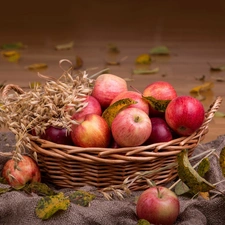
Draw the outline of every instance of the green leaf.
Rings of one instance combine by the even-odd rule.
[[[107,46],[109,52],[114,53],[119,53],[120,51],[118,47],[114,44],[113,43],[109,43]]]
[[[196,170],[192,167],[188,158],[188,150],[184,150],[180,152],[177,157],[178,163],[178,175],[181,180],[188,186],[193,193],[203,192],[207,192],[210,190],[214,189],[215,187],[214,185],[210,183],[199,175]]]
[[[73,45],[74,47],[74,43],[72,40],[71,42],[57,45],[55,47],[56,50],[67,50],[72,49]]]
[[[175,187],[175,191],[174,189],[175,193],[179,196],[180,195],[182,195],[190,191],[190,188],[183,182],[181,181],[177,183]]]
[[[210,167],[210,163],[208,158],[204,158],[200,163],[197,170],[198,174],[202,177],[204,177],[207,172],[209,171]]]
[[[35,210],[36,214],[39,218],[43,220],[47,220],[48,219],[58,211],[61,210],[67,210],[70,204],[70,201],[67,197],[63,196],[65,195],[61,192],[56,195],[51,196],[43,197],[39,200]]]
[[[219,162],[222,172],[222,173],[225,178],[225,146],[221,151],[220,155]]]
[[[23,43],[19,42],[14,42],[16,43],[11,43],[3,44],[1,47],[1,49],[8,50],[15,49],[19,49],[27,47],[27,45],[26,47]]]
[[[94,199],[95,199],[96,196],[95,195],[85,191],[81,190],[78,190],[74,192],[69,196],[70,201],[75,204],[85,207],[89,206],[90,202]]]
[[[214,114],[215,117],[220,117],[221,118],[225,117],[225,113],[218,111],[217,110]]]
[[[157,100],[156,98],[149,96],[145,97],[147,96],[142,96],[142,98],[146,100],[154,109],[160,112],[165,112],[167,106],[171,100]]]
[[[155,68],[150,70],[146,69],[148,70],[140,69],[135,69],[133,70],[133,74],[138,75],[143,75],[154,74],[159,72],[159,68]]]
[[[150,54],[153,55],[169,55],[170,53],[169,49],[165,46],[157,46],[155,47],[150,50]]]
[[[147,220],[143,219],[139,219],[137,225],[151,225]]]

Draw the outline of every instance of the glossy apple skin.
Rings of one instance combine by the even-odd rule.
[[[162,142],[168,142],[172,140],[173,138],[173,136],[170,128],[164,119],[160,117],[155,117],[151,118],[152,127],[152,131],[150,136],[146,142],[146,144],[152,144]]]
[[[129,98],[137,102],[136,104],[131,104],[133,105],[128,106],[128,108],[138,108],[142,110],[147,114],[149,114],[149,105],[147,101],[146,101],[142,98],[142,94],[139,93],[134,91],[127,91],[123,92],[117,95],[112,101],[110,105],[111,105],[117,101],[122,99]]]
[[[46,128],[45,133],[40,136],[42,139],[50,141],[57,144],[73,145],[73,143],[70,135],[66,128],[56,127],[50,126]]]
[[[152,127],[150,119],[148,115],[143,111],[137,108],[126,108],[118,113],[112,122],[111,129],[113,138],[118,145],[122,147],[137,146],[142,145],[149,137],[151,133],[152,129]]]
[[[24,155],[21,161],[18,162],[18,166],[16,167],[15,168],[16,163],[13,159],[9,159],[4,165],[2,171],[2,177],[4,177],[10,186],[11,186],[16,189],[19,189],[23,187],[26,183],[31,182],[40,182],[41,180],[41,175],[40,170],[37,164],[31,157]],[[12,176],[9,175],[11,174]]]
[[[111,132],[109,127],[105,119],[100,116],[96,114],[87,114],[83,119],[83,120],[80,124],[76,125],[73,124],[71,128],[71,137],[73,141],[73,142],[76,146],[85,147],[108,147],[110,143],[111,139]]]
[[[103,110],[107,108],[110,104],[113,99],[120,93],[128,90],[126,81],[122,78],[118,76],[111,74],[102,74],[96,78],[92,93],[92,96],[96,98],[99,102]]]
[[[167,188],[162,186],[157,186],[159,187],[153,186],[155,187],[151,187],[143,192],[142,193],[139,198],[137,202],[136,208],[136,212],[139,219],[144,219],[148,221],[152,224],[159,225],[173,225],[176,220],[179,214],[180,210],[180,205],[179,200],[174,192]],[[159,189],[159,194],[158,192]]]
[[[84,117],[85,115],[90,114],[94,114],[101,115],[102,113],[102,109],[100,104],[96,98],[92,96],[87,96],[87,99],[84,101],[88,103],[86,107],[84,107],[81,111],[77,112],[76,112],[72,115],[72,119],[77,121],[81,121]]]
[[[171,101],[168,105],[165,114],[165,118],[167,123],[178,135],[183,136],[188,136],[195,132],[203,124],[205,117],[205,112],[204,107],[200,101],[193,97],[189,96],[179,96]]]
[[[156,98],[154,99],[163,100],[171,100],[177,97],[177,93],[173,86],[168,82],[164,81],[156,81],[146,86],[142,93],[144,97],[148,97],[150,96]],[[152,117],[159,117],[157,116],[163,117],[165,113],[159,112],[156,110],[150,105],[149,106],[149,115]]]

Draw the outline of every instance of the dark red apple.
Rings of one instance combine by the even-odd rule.
[[[156,81],[146,86],[142,94],[143,94],[144,97],[152,97],[156,99],[157,100],[171,100],[177,97],[177,93],[173,86],[168,82],[164,81]],[[164,113],[156,110],[150,105],[149,106],[149,113],[150,117],[153,117],[164,116]]]
[[[29,182],[40,182],[41,180],[41,175],[40,170],[37,164],[31,157],[24,155],[23,155],[22,159],[16,164],[15,160],[13,159],[9,159],[4,165],[2,171],[2,177],[6,179],[7,183],[14,188],[17,189],[23,188],[25,184]]]
[[[154,118],[149,118],[151,119],[152,127],[152,131],[150,136],[146,142],[145,144],[150,144],[162,142],[167,142],[172,140],[173,138],[173,136],[170,128],[164,119],[159,117],[152,117]]]
[[[178,134],[182,136],[188,136],[190,135],[200,128],[204,121],[205,116],[205,112],[204,107],[200,101],[193,97],[189,96],[179,96],[171,101],[168,105],[165,112],[165,118],[167,123],[170,127],[172,129]]]
[[[71,128],[71,137],[73,141],[76,146],[85,147],[108,147],[110,143],[111,139],[111,132],[109,127],[105,119],[102,117],[96,114],[87,114],[83,119],[83,121],[76,125],[74,123]]]
[[[180,203],[178,198],[174,192],[167,188],[162,186],[153,186],[155,187],[151,187],[143,192],[142,193],[138,199],[136,207],[136,212],[139,219],[144,219],[148,221],[152,224],[159,225],[173,225],[176,220],[179,214],[180,210]]]

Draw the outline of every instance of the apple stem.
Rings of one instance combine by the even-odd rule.
[[[162,198],[162,195],[159,189],[159,187],[155,187],[157,188],[158,197],[161,198]]]

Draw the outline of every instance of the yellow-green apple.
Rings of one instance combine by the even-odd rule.
[[[122,92],[115,97],[110,104],[111,105],[117,101],[123,99],[129,98],[137,102],[136,104],[131,104],[133,105],[128,106],[128,108],[132,108],[132,107],[141,109],[142,110],[147,114],[149,114],[149,105],[147,101],[142,98],[142,94],[135,91],[125,91],[123,92]]]
[[[165,118],[167,123],[170,127],[172,129],[178,134],[181,136],[188,136],[190,135],[200,128],[204,121],[205,116],[205,112],[203,104],[200,101],[193,97],[189,96],[178,96],[178,97],[172,100],[168,105],[165,112]]]
[[[112,135],[115,141],[120,147],[137,146],[142,145],[149,137],[151,133],[152,129],[151,121],[149,117],[145,112],[140,109],[136,108],[126,108],[118,113],[114,119],[113,119],[111,127]]]
[[[178,198],[174,192],[167,188],[163,186],[153,186],[144,191],[143,191],[138,199],[136,207],[136,212],[139,219],[144,219],[148,221],[152,224],[159,225],[173,225],[176,220],[179,214],[180,210],[180,203]]]
[[[174,87],[169,82],[163,81],[158,81],[151,83],[144,88],[142,95],[145,97],[152,97],[156,99],[157,100],[171,100],[177,97],[177,93]],[[160,112],[156,110],[149,104],[149,113],[150,117],[157,116],[164,116],[164,112]]]
[[[79,124],[73,124],[71,127],[71,137],[73,141],[76,146],[85,147],[108,147],[110,143],[111,139],[111,132],[109,127],[105,119],[102,117],[96,114],[87,114]]]
[[[122,78],[118,76],[111,74],[102,74],[96,78],[92,92],[92,96],[96,98],[99,102],[102,107],[102,109],[104,109],[108,107],[113,99],[114,98],[120,93],[125,91],[128,90],[126,81]]]
[[[4,165],[2,171],[2,177],[6,180],[9,185],[16,189],[20,189],[25,186],[26,183],[30,182],[40,182],[41,180],[41,175],[40,170],[36,162],[30,156],[24,155],[23,155],[21,160],[17,162],[13,159],[9,159]]]
[[[171,129],[163,118],[159,117],[152,117],[151,119],[152,127],[152,131],[150,136],[146,142],[145,144],[150,144],[162,142],[167,142],[172,140],[173,138],[173,137]]]
[[[82,120],[85,115],[90,114],[94,114],[101,115],[102,113],[102,109],[100,104],[96,98],[92,96],[87,96],[87,99],[83,102],[87,103],[86,102],[88,103],[84,108],[79,111],[74,113],[71,118],[73,120],[79,121]]]

